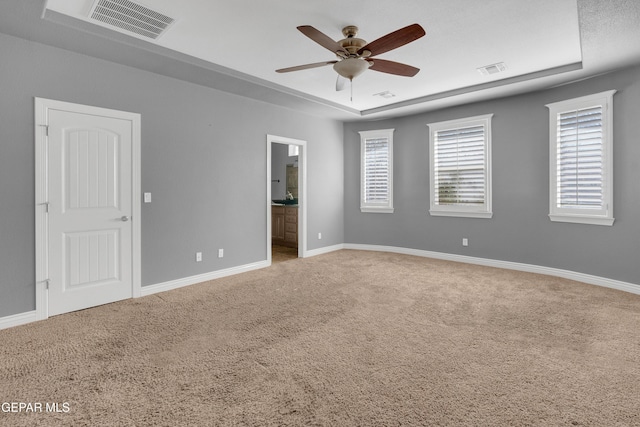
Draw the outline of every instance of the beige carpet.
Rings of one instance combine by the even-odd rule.
[[[44,412],[29,413],[0,412],[1,426],[315,426],[640,426],[640,296],[551,277],[394,254],[353,251],[341,251],[310,258],[280,263],[268,268],[151,296],[54,317],[49,320],[0,331],[0,402],[42,403]],[[60,412],[45,412],[45,403],[58,403]]]

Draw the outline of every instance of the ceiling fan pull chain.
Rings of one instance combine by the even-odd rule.
[[[350,79],[350,101],[353,102],[353,79]]]

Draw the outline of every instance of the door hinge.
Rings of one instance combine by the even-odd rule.
[[[50,279],[46,279],[42,281],[39,283],[44,283],[45,285],[45,289],[49,291]]]
[[[45,134],[48,138],[49,134],[49,125],[44,124],[42,125],[38,125],[44,127],[45,129]]]
[[[49,202],[45,202],[40,204],[43,206],[44,206],[45,212],[45,213],[49,213]]]

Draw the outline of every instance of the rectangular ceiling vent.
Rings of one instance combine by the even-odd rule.
[[[166,31],[175,20],[161,12],[155,11],[129,0],[96,0],[89,14],[90,18],[155,40]]]
[[[489,75],[499,73],[505,71],[507,67],[506,67],[505,63],[501,62],[499,63],[493,64],[478,68],[477,69],[480,74],[485,75]]]
[[[379,96],[383,98],[391,98],[397,96],[389,91],[384,91],[372,95],[375,96]]]

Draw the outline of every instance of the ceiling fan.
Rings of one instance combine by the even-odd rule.
[[[308,25],[299,26],[297,29],[312,40],[334,53],[339,59],[335,60],[308,64],[279,69],[275,72],[282,73],[320,67],[332,64],[334,69],[339,75],[335,90],[342,90],[344,81],[341,77],[351,80],[370,68],[375,71],[402,76],[413,77],[419,72],[418,68],[408,65],[392,61],[376,58],[376,56],[397,48],[416,40],[425,35],[424,29],[418,24],[413,24],[388,34],[370,43],[355,37],[358,31],[357,26],[346,26],[342,31],[345,38],[337,42],[315,28]]]

